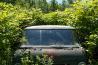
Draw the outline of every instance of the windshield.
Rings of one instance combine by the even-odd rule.
[[[28,44],[33,45],[56,45],[54,44],[63,45],[72,45],[75,41],[74,35],[74,31],[72,30],[66,30],[68,29],[62,30],[39,30],[27,29],[25,32],[25,34]]]

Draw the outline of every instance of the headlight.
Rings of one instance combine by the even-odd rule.
[[[77,65],[86,65],[86,63],[85,62],[81,62]]]

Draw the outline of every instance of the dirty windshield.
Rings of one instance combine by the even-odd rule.
[[[29,29],[25,31],[25,35],[27,40],[27,43],[31,45],[56,45],[54,44],[61,45],[72,45],[73,44],[75,40],[74,39],[74,34],[73,30],[35,30]]]

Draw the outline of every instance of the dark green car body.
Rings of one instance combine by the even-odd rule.
[[[14,55],[15,56],[17,57],[23,53],[23,49],[25,49],[25,51],[29,51],[28,50],[33,54],[36,55],[40,55],[44,53],[45,53],[50,56],[54,56],[53,57],[54,64],[58,64],[61,65],[59,64],[74,65],[85,65],[87,61],[86,53],[84,48],[82,48],[80,44],[77,41],[77,36],[75,32],[75,28],[74,28],[70,26],[54,25],[41,25],[39,26],[34,26],[28,27],[26,28],[24,33],[26,37],[27,41],[27,44],[21,45],[19,49],[17,50],[16,51]]]

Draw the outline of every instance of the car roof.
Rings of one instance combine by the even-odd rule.
[[[27,29],[76,29],[74,27],[62,25],[39,25],[37,26],[31,26],[24,28]]]

